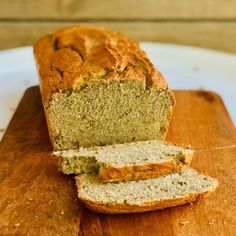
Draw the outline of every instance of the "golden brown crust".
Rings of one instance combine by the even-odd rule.
[[[112,80],[125,80],[131,78],[144,80],[146,84],[154,84],[164,90],[168,89],[167,84],[160,73],[149,60],[144,52],[140,49],[139,45],[120,33],[107,29],[89,26],[82,26],[81,25],[63,29],[51,35],[44,36],[38,40],[34,46],[34,53],[39,73],[40,81],[40,86],[44,104],[47,104],[52,95],[58,91],[69,89],[75,89],[80,87],[87,78],[86,83],[93,83]]]
[[[84,203],[86,207],[95,212],[101,213],[112,214],[133,213],[152,211],[160,209],[165,209],[165,208],[177,206],[193,202],[209,195],[213,192],[214,192],[217,187],[211,190],[212,191],[208,191],[201,193],[196,193],[190,194],[187,196],[176,198],[164,200],[155,201],[146,203],[141,205],[139,204],[131,205],[126,203],[120,204],[115,203],[111,204],[110,204],[99,202],[89,200],[85,197],[79,194],[80,184],[80,177],[78,176],[75,178],[76,182],[78,194],[78,198]]]
[[[175,199],[168,200],[158,201],[147,203],[143,205],[139,205],[119,204],[105,204],[98,202],[93,202],[86,199],[80,199],[85,205],[87,208],[95,212],[110,214],[134,213],[135,213],[151,211],[168,208],[168,207],[172,207],[182,205],[193,202],[202,197],[204,197],[204,194],[200,195],[196,194],[193,194],[186,197]]]
[[[119,167],[114,167],[107,165],[100,166],[99,173],[99,178],[101,182],[114,182],[121,181],[136,180],[153,178],[180,171],[187,166],[181,163],[178,163],[172,159],[167,162],[163,163],[151,163],[143,165],[130,166],[118,168]]]

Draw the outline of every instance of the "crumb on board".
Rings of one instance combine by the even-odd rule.
[[[179,221],[179,224],[184,225],[191,223],[190,222],[186,220],[187,221]]]
[[[0,133],[3,133],[5,130],[5,128],[0,128]]]
[[[215,223],[214,219],[212,219],[208,221],[209,226],[210,225],[214,225]]]
[[[17,223],[13,226],[18,227],[20,226],[20,225],[19,221],[18,223]]]

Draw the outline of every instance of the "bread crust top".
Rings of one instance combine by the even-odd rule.
[[[66,28],[58,31],[52,34],[41,37],[34,45],[34,54],[39,73],[40,81],[40,85],[43,101],[47,104],[54,93],[68,89],[78,90],[86,84],[115,80],[138,79],[143,81],[148,85],[155,85],[164,90],[169,89],[166,82],[159,71],[154,66],[147,57],[146,53],[142,51],[138,44],[122,34],[108,29],[98,27],[77,25],[77,26]]]

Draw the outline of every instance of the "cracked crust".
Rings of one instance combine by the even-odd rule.
[[[155,85],[164,90],[168,90],[172,96],[174,101],[174,97],[171,91],[169,90],[166,82],[160,73],[149,60],[144,52],[140,49],[139,45],[120,33],[108,29],[89,26],[83,26],[79,25],[72,27],[63,29],[53,34],[44,36],[38,40],[34,46],[34,54],[39,73],[40,81],[40,85],[44,106],[48,106],[47,105],[54,93],[68,89],[78,90],[85,84],[114,80],[124,80],[132,78],[144,80],[147,85]]]

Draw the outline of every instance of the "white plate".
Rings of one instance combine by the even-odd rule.
[[[210,50],[183,46],[155,43],[141,43],[142,47],[147,53],[151,60],[159,69],[167,80],[171,88],[176,89],[205,89],[217,92],[223,99],[235,124],[236,122],[236,55],[229,54]],[[9,122],[25,90],[30,86],[38,84],[37,76],[32,53],[32,47],[25,47],[0,52],[0,136],[0,140],[3,134],[2,130],[6,129]]]

